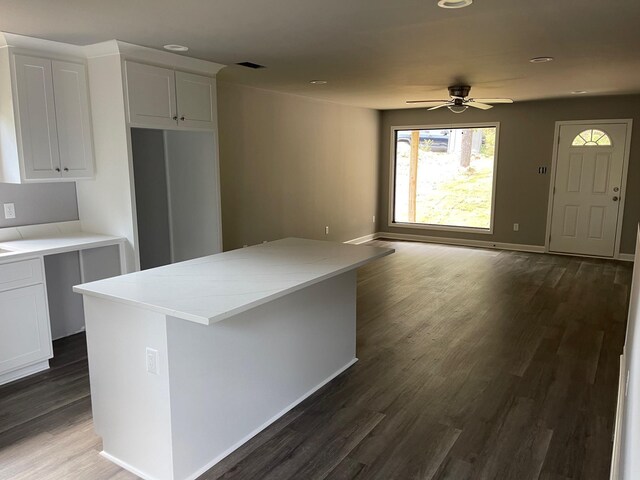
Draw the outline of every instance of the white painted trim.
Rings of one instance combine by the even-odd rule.
[[[451,226],[443,225],[427,224],[403,222],[394,222],[388,225],[390,227],[397,228],[420,229],[436,231],[444,231],[466,233],[483,234],[488,235],[493,234],[493,230],[470,227]]]
[[[519,251],[535,253],[544,253],[544,246],[535,245],[517,244],[467,239],[461,239],[410,234],[383,232],[379,232],[376,238],[384,239],[413,241],[427,243],[436,243],[448,245],[485,248],[493,249]]]
[[[345,365],[283,409],[271,418],[230,447],[205,465],[182,480],[194,480],[232,453],[270,425],[279,419],[299,404],[305,400],[345,371],[357,362],[359,358],[354,358]],[[110,454],[103,450],[100,455],[126,470],[145,480],[158,480],[157,478],[147,474],[133,467],[127,463]]]
[[[620,356],[619,379],[614,429],[613,442],[612,457],[610,475],[610,480],[619,480],[620,462],[622,437],[623,431],[622,432],[623,425],[622,424],[625,406],[626,394],[626,380],[625,376],[627,371],[625,354],[624,353]]]
[[[390,127],[389,186],[388,213],[387,226],[397,228],[414,228],[442,231],[460,232],[482,234],[494,234],[494,229],[497,177],[499,150],[500,128],[500,122],[462,123],[452,124],[420,125],[395,125]],[[490,225],[489,229],[485,229],[456,226],[436,225],[393,222],[395,203],[394,204],[395,190],[395,152],[396,154],[395,135],[396,131],[401,130],[416,130],[459,129],[467,127],[473,128],[496,127],[496,132],[492,186],[492,199],[491,206]]]
[[[342,243],[349,244],[358,245],[375,239],[378,238],[379,233],[373,233],[371,234],[370,234],[345,241]]]
[[[625,258],[620,258],[608,257],[604,256],[590,255],[576,253],[556,252],[550,251],[548,252],[543,252],[550,255],[565,256],[594,259],[611,260],[628,261],[633,262],[634,260],[633,255],[625,254],[620,254]]]
[[[130,472],[144,480],[158,480],[157,478],[147,474],[139,470],[127,463],[110,454],[103,450],[99,454],[104,458],[108,460],[122,468]]]
[[[5,32],[0,32],[0,48],[9,48],[15,53],[26,53],[35,54],[39,56],[55,57],[56,59],[67,60],[85,60],[84,47],[76,45],[49,40],[17,34]]]
[[[620,253],[618,256],[618,260],[630,262],[634,262],[634,254]]]
[[[602,257],[574,254],[550,252],[546,251],[544,246],[538,245],[519,244],[455,238],[430,236],[388,232],[378,232],[343,242],[344,243],[357,245],[378,239],[410,241],[448,245],[495,249],[513,251],[519,251],[533,253],[543,253],[576,257],[605,259],[612,260],[608,257]],[[617,260],[629,262],[634,262],[634,254],[620,253],[617,258]]]
[[[85,58],[94,58],[112,55],[120,55],[123,59],[137,61],[144,63],[160,66],[166,66],[183,71],[201,74],[214,77],[225,65],[184,55],[177,54],[162,50],[142,46],[116,40],[107,41],[82,47]]]
[[[629,159],[633,119],[602,119],[598,120],[555,121],[554,139],[548,199],[547,217],[545,237],[545,252],[550,253],[557,253],[550,251],[550,243],[551,227],[555,182],[556,178],[559,143],[560,127],[567,125],[589,125],[612,124],[626,124],[626,130],[625,149],[623,153],[623,167],[621,184],[620,189],[620,198],[616,231],[616,237],[613,257],[596,257],[599,258],[605,258],[624,259],[621,257],[627,254],[620,254],[620,246],[625,206]]]
[[[171,263],[175,263],[175,251],[174,246],[175,242],[174,237],[174,222],[171,205],[172,205],[171,185],[171,181],[169,161],[170,161],[169,156],[167,140],[167,131],[162,129],[164,163],[167,199],[167,216],[169,228],[169,236],[170,258]],[[134,160],[132,155],[131,161],[133,164]],[[136,224],[136,231],[137,229],[137,222]]]
[[[37,363],[8,372],[4,374],[0,375],[0,386],[8,383],[39,372],[46,370],[50,368],[48,359]]]

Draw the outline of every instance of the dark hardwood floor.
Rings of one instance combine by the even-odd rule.
[[[397,248],[397,253],[361,269],[359,273],[358,306],[358,363],[202,476],[201,479],[314,479],[351,480],[476,479],[527,480],[608,479],[619,363],[623,344],[632,265],[620,262],[412,243],[372,241]],[[0,479],[127,479],[136,478],[99,456],[100,440],[92,430],[86,353],[82,334],[55,342],[55,355],[50,371],[0,387]]]

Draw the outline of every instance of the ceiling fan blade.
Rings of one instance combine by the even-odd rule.
[[[475,99],[475,98],[471,101],[479,102],[487,104],[509,104],[513,103],[513,99],[503,98],[493,98]]]
[[[430,103],[439,104],[444,102],[448,102],[448,100],[410,100],[405,102],[408,104],[428,103]]]
[[[476,108],[484,110],[489,110],[487,109],[494,108],[490,105],[483,103],[478,102],[474,100],[475,101],[469,101],[465,103],[465,105]]]
[[[454,104],[450,102],[446,102],[439,105],[434,106],[430,108],[428,108],[429,111],[432,110],[438,109],[443,107],[447,107],[451,105],[453,105]]]

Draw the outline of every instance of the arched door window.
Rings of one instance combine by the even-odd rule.
[[[611,146],[612,144],[611,140],[608,134],[601,130],[593,129],[588,129],[579,133],[573,140],[571,146]]]

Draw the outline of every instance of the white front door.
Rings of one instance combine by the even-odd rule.
[[[550,237],[550,251],[556,252],[613,257],[615,250],[618,216],[623,188],[622,182],[628,124],[624,123],[611,124],[577,124],[561,125],[560,130],[557,157]]]

